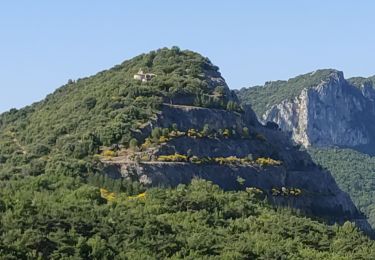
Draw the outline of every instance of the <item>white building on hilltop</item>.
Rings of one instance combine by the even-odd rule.
[[[133,79],[139,80],[143,82],[146,82],[150,80],[154,77],[156,76],[156,74],[150,73],[144,73],[142,69],[139,69],[138,73],[134,75]]]

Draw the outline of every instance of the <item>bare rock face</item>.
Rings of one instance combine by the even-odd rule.
[[[196,164],[192,162],[161,162],[156,160],[132,162],[123,162],[114,160],[106,165],[104,171],[113,178],[126,178],[139,181],[146,186],[173,186],[190,183],[193,178],[201,178],[209,180],[226,190],[237,190],[249,187],[260,189],[272,204],[296,208],[307,214],[322,217],[334,222],[350,221],[358,223],[366,230],[371,230],[365,218],[357,209],[348,195],[339,188],[329,172],[321,170],[311,159],[307,153],[299,150],[283,132],[273,127],[264,126],[257,122],[253,110],[247,110],[243,113],[232,112],[223,110],[171,105],[165,105],[157,119],[144,128],[144,135],[149,134],[152,127],[168,127],[174,124],[183,131],[190,129],[202,129],[203,125],[208,124],[212,130],[221,128],[240,129],[248,127],[251,138],[232,137],[228,138],[212,138],[208,137],[194,138],[187,136],[181,136],[167,141],[152,151],[155,158],[162,155],[185,154],[192,154],[200,158],[209,157],[213,158],[234,156],[241,158],[251,155],[257,158],[264,157],[282,161],[282,165],[272,165],[264,166],[255,164],[233,165],[224,165],[212,163],[204,164]],[[298,189],[303,192],[298,196],[274,194],[274,189],[281,191],[285,189]]]
[[[277,123],[282,130],[289,133],[294,141],[305,146],[335,146],[352,147],[370,144],[373,134],[371,121],[375,122],[374,104],[373,99],[375,91],[371,86],[366,85],[358,86],[354,86],[344,79],[342,72],[334,71],[326,78],[322,79],[321,83],[311,87],[303,89],[297,96],[292,99],[286,99],[277,104],[271,106],[264,114],[260,116],[263,121],[272,121]]]

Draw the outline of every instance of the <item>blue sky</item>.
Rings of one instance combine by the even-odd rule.
[[[162,47],[176,45],[183,49],[191,49],[209,57],[220,69],[231,88],[239,88],[263,83],[269,80],[285,79],[320,68],[336,68],[344,71],[346,76],[369,76],[375,74],[375,44],[374,21],[375,1],[317,0],[313,1],[271,0],[248,1],[235,0],[231,1],[207,0],[173,1],[169,0],[151,1],[119,1],[79,0],[51,1],[44,0],[27,1],[16,0],[0,2],[0,113],[14,107],[19,108],[41,99],[68,80],[91,75],[141,53]]]

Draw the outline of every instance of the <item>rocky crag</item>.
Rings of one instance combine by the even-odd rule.
[[[369,150],[374,139],[375,104],[374,100],[375,92],[373,85],[373,78],[353,78],[346,80],[342,72],[334,70],[320,70],[285,81],[268,82],[266,85],[242,90],[237,92],[242,102],[255,104],[258,99],[263,99],[261,104],[257,109],[259,119],[264,122],[271,121],[277,123],[282,130],[290,134],[294,141],[307,147],[312,146],[321,147],[325,146],[356,147],[365,150]],[[274,92],[268,98],[265,93]]]

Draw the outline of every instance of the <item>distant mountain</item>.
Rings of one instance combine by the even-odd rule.
[[[237,226],[234,222],[247,223],[245,218],[252,218],[249,225],[271,218],[270,226],[260,232],[273,234],[273,225],[282,226],[275,246],[290,240],[290,231],[282,232],[292,226],[293,218],[283,224],[275,224],[278,217],[295,216],[300,229],[293,231],[293,236],[305,241],[294,245],[299,250],[274,251],[268,248],[254,250],[238,249],[238,254],[246,258],[257,256],[273,258],[316,255],[333,257],[345,254],[348,250],[325,250],[338,242],[333,237],[342,236],[351,241],[349,235],[355,236],[366,245],[361,250],[372,250],[373,246],[354,226],[346,221],[355,222],[359,228],[370,233],[370,227],[365,217],[356,207],[349,196],[339,188],[330,173],[313,162],[308,153],[302,151],[274,124],[261,125],[252,109],[245,104],[241,106],[235,93],[229,89],[218,68],[199,54],[174,47],[161,49],[140,55],[113,68],[84,79],[72,80],[41,101],[23,109],[10,111],[0,115],[0,223],[0,255],[13,256],[17,258],[60,258],[67,257],[111,259],[116,255],[131,259],[140,254],[158,258],[177,257],[229,256],[225,244],[213,241],[204,243],[220,225],[226,226],[214,240],[224,236],[229,240],[228,228],[236,234],[248,235],[238,229],[249,230],[247,226]],[[314,232],[328,239],[302,238],[304,232],[313,228],[324,229]],[[276,213],[266,208],[265,202],[271,203],[273,211],[278,208],[290,208],[295,213]],[[330,224],[337,223],[345,225],[330,227],[304,219],[301,214]],[[260,207],[259,211],[243,201],[252,201]],[[192,237],[178,236],[179,232],[191,233]],[[191,181],[198,178],[205,179],[219,186],[207,182]],[[349,254],[354,257],[364,255],[360,251]],[[207,229],[200,229],[207,223]],[[196,248],[195,243],[203,243]]]
[[[258,86],[240,90],[237,94],[243,103],[250,103],[262,121],[269,121],[276,122],[283,131],[290,133],[293,140],[305,146],[330,146],[353,147],[368,151],[374,150],[373,141],[375,137],[374,125],[375,119],[375,99],[374,78],[354,78],[345,80],[342,72],[331,69],[327,70],[319,70],[284,81],[267,82],[264,86]]]
[[[342,72],[331,69],[327,70],[319,70],[284,81],[267,82],[264,86],[259,86],[243,89],[237,92],[239,99],[245,104],[251,104],[260,119],[264,122],[270,121],[278,124],[281,129],[292,137],[295,142],[307,147],[309,152],[317,163],[330,170],[341,188],[350,194],[359,208],[369,216],[371,224],[375,224],[374,198],[375,170],[373,166],[375,158],[370,156],[375,152],[375,99],[375,92],[374,87],[375,77],[366,78],[358,77],[345,79]]]

